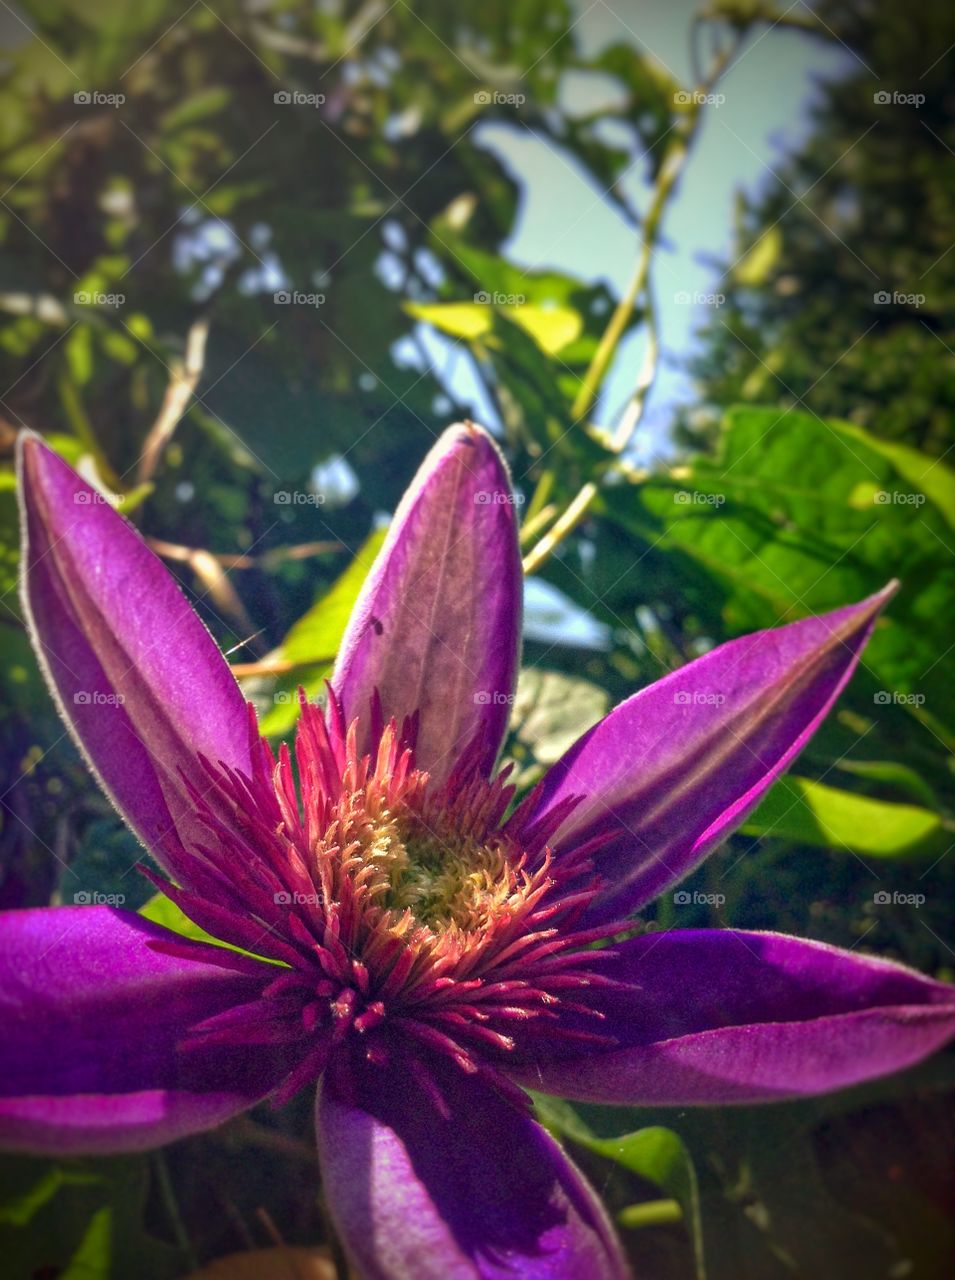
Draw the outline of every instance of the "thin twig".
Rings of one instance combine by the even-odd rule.
[[[139,467],[139,483],[145,483],[151,479],[162,453],[175,431],[194,393],[204,367],[206,342],[209,329],[209,319],[204,316],[194,322],[188,331],[184,362],[174,367],[159,413],[145,440]]]
[[[633,438],[641,422],[649,393],[655,381],[659,363],[660,347],[657,313],[649,276],[644,287],[647,346],[634,391],[622,414],[611,441],[611,447],[618,453],[622,453]]]
[[[173,561],[188,563],[198,554],[212,558],[225,570],[240,569],[270,569],[287,561],[297,561],[328,553],[340,553],[347,550],[346,544],[336,541],[316,541],[272,549],[259,555],[227,554],[214,553],[205,549],[191,547],[148,536],[147,542],[158,555]]]
[[[730,63],[738,48],[742,36],[738,34],[736,40],[726,49],[717,53],[711,70],[695,91],[681,124],[674,134],[660,167],[643,224],[640,249],[632,277],[613,312],[579,388],[571,409],[571,416],[577,423],[589,417],[611,363],[636,308],[642,298],[648,330],[648,345],[633,394],[609,443],[615,453],[622,454],[632,439],[642,417],[649,392],[655,379],[659,361],[659,337],[650,277],[651,267],[664,212],[685,166],[699,129],[702,105]],[[551,555],[563,538],[569,535],[583,519],[597,494],[597,486],[587,481],[552,527],[535,545],[523,561],[525,574],[533,572]]]
[[[525,574],[531,574],[550,556],[556,547],[582,520],[598,492],[597,487],[593,482],[588,482],[581,489],[549,532],[542,537],[533,549],[523,560],[523,569]]]
[[[262,1224],[266,1232],[273,1244],[281,1248],[286,1247],[286,1242],[274,1221],[271,1215],[265,1207],[260,1205],[255,1210],[256,1216]]]

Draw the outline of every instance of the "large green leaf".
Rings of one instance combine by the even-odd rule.
[[[690,1155],[679,1135],[667,1127],[656,1125],[608,1138],[599,1137],[569,1103],[543,1095],[535,1095],[535,1108],[540,1119],[551,1131],[607,1159],[657,1186],[677,1205],[693,1245],[696,1276],[701,1280],[705,1275],[700,1209],[696,1175]],[[625,1226],[651,1225],[670,1220],[668,1212],[660,1212],[667,1203],[656,1201],[625,1209],[620,1216]]]
[[[900,858],[937,853],[947,837],[939,814],[915,805],[892,803],[849,792],[798,776],[788,776],[778,781],[741,830],[748,834],[781,837],[817,847],[842,849],[879,858]]]
[[[731,632],[740,633],[834,608],[865,596],[896,575],[903,584],[864,654],[872,720],[888,724],[907,712],[942,733],[955,722],[955,687],[944,679],[940,658],[951,643],[947,612],[955,584],[955,565],[949,548],[951,532],[933,500],[943,498],[951,479],[931,458],[881,444],[847,423],[828,423],[802,412],[745,407],[727,413],[717,455],[606,492],[605,508],[625,526],[655,545],[682,552],[706,568],[724,595],[723,615]]]

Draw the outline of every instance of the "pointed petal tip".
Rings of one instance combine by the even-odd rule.
[[[497,463],[506,484],[510,485],[510,472],[500,445],[488,429],[470,419],[465,419],[448,425],[440,435],[422,464],[419,474],[429,473],[446,459],[455,455],[460,456],[467,450],[473,450],[479,463]]]
[[[187,831],[192,842],[199,833],[183,783],[199,753],[246,771],[250,766],[248,716],[244,700],[225,659],[179,585],[130,523],[37,434],[24,431],[18,441],[18,493],[21,516],[21,597],[25,622],[41,669],[68,730],[108,796],[137,835],[168,870],[184,875],[181,860]]]
[[[21,506],[28,500],[30,489],[41,483],[45,455],[49,455],[51,451],[39,435],[29,429],[24,429],[17,433],[15,444],[15,465],[17,496]]]
[[[104,498],[41,435],[26,427],[17,434],[15,452],[15,463],[18,500],[25,519],[27,511],[37,516],[47,525],[51,525],[59,518],[61,522],[65,512],[75,510],[80,515],[87,505],[100,505]],[[114,514],[123,519],[114,507]]]
[[[377,693],[385,719],[394,716],[398,723],[420,712],[417,759],[436,785],[444,782],[474,753],[481,772],[490,773],[504,735],[519,662],[522,583],[515,501],[505,460],[491,436],[474,422],[466,421],[449,426],[432,446],[396,510],[387,537],[358,598],[339,651],[332,682],[349,718],[366,713]]]
[[[590,915],[610,919],[637,909],[683,877],[747,817],[763,794],[798,755],[848,682],[883,610],[900,586],[894,579],[864,600],[726,642],[627,699],[573,745],[546,775],[525,821],[531,827],[576,792],[585,797],[558,827],[554,843],[558,853],[604,836],[595,862],[608,887],[595,901]]]
[[[41,435],[29,428],[23,428],[16,435],[15,450],[19,476],[30,475],[31,480],[40,480],[43,468],[50,463],[58,463],[66,470],[67,464],[47,443]]]
[[[867,607],[869,611],[876,615],[881,612],[900,590],[902,585],[898,578],[892,578],[879,590],[866,597],[855,606],[858,610]]]
[[[584,1053],[552,1039],[554,1026],[538,1032],[538,1047],[514,1077],[527,1086],[573,1099],[622,1105],[714,1105],[766,1102],[830,1092],[903,1070],[928,1058],[955,1036],[955,988],[896,962],[778,933],[727,929],[667,930],[616,944],[600,971],[614,981],[606,989],[595,988],[589,1000],[616,1044],[606,1051]],[[570,1015],[567,1023],[579,1029],[579,1015]]]

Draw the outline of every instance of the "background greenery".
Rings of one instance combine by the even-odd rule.
[[[14,15],[23,28],[0,70],[0,582],[2,798],[0,906],[70,901],[78,890],[121,893],[137,908],[149,898],[135,848],[64,737],[22,631],[15,591],[17,536],[10,467],[15,431],[29,425],[111,492],[180,578],[276,735],[289,731],[295,684],[318,690],[388,513],[438,430],[474,409],[467,387],[479,386],[521,490],[528,568],[591,617],[592,643],[539,624],[528,641],[509,749],[525,786],[615,700],[725,638],[853,601],[897,575],[904,584],[849,690],[794,772],[688,886],[725,899],[715,908],[657,903],[648,927],[722,924],[779,929],[891,956],[951,979],[953,685],[951,680],[955,478],[945,458],[952,446],[955,145],[950,13],[943,0],[780,7],[753,0],[716,0],[693,27],[701,91],[731,91],[733,50],[764,35],[842,43],[845,73],[822,89],[809,139],[776,175],[738,197],[736,253],[713,272],[726,303],[712,312],[693,360],[700,395],[675,416],[664,462],[638,467],[633,447],[661,320],[652,274],[666,213],[707,109],[631,39],[585,57],[574,30],[578,10],[557,0],[395,3],[197,3],[31,0]],[[616,1214],[639,1276],[737,1278],[950,1277],[954,1263],[951,1062],[943,1055],[919,1071],[817,1102],[725,1111],[595,1111],[541,1101],[543,1119],[565,1136]],[[328,1241],[305,1102],[242,1120],[147,1159],[0,1164],[0,1245],[14,1277],[176,1276],[231,1251]],[[520,187],[473,131],[489,119],[546,138],[634,223],[634,284],[624,296],[558,271],[525,272],[503,250],[518,220]],[[623,422],[602,421],[598,393],[620,337],[637,330],[651,353]],[[616,81],[616,106],[570,111],[562,87],[570,73]],[[621,176],[641,156],[650,195],[639,211],[622,195]],[[343,455],[359,483],[354,493],[326,465]],[[281,289],[324,299],[314,305],[275,302]],[[883,92],[924,95],[920,105],[875,100]],[[73,99],[92,92],[125,95],[121,105]],[[287,493],[323,495],[324,504],[275,500]],[[274,99],[322,94],[319,106]]]

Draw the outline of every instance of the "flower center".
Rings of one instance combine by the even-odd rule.
[[[436,933],[454,927],[469,934],[487,928],[499,910],[515,892],[516,878],[511,860],[513,852],[499,835],[483,842],[471,836],[429,828],[416,813],[407,812],[393,817],[389,815],[374,824],[361,854],[366,866],[375,869],[374,891],[381,905],[397,915],[409,910],[418,923]]]
[[[513,792],[503,774],[491,781],[472,772],[434,790],[414,762],[413,726],[379,725],[374,754],[359,752],[357,722],[346,727],[334,697],[326,715],[303,700],[294,755],[283,745],[276,760],[263,742],[250,778],[202,762],[214,787],[189,789],[211,842],[197,848],[200,883],[191,891],[167,885],[166,890],[196,922],[226,940],[284,965],[259,1004],[251,1005],[220,1033],[311,1046],[285,1084],[291,1091],[346,1047],[372,1061],[384,1061],[396,1038],[448,1056],[467,1072],[500,1060],[532,1026],[552,1023],[558,1008],[600,1026],[581,994],[602,981],[592,943],[620,931],[621,924],[579,929],[577,919],[598,888],[586,848],[554,858],[540,829],[533,834],[503,819]],[[589,1026],[559,1031],[570,1038],[604,1041],[607,1036]],[[212,1024],[203,1034],[220,1034]]]

